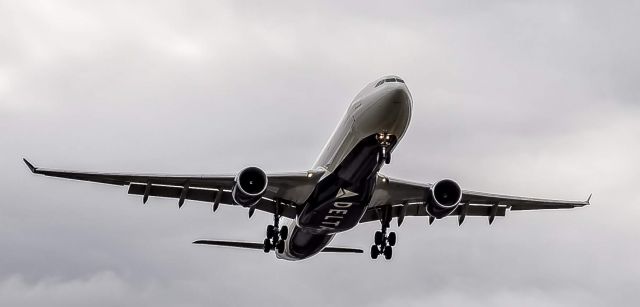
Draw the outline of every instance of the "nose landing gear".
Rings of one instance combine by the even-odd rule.
[[[386,133],[379,133],[376,137],[380,146],[380,149],[378,159],[380,161],[384,161],[385,164],[390,164],[391,158],[391,154],[389,150],[390,146],[391,148],[392,141],[395,137],[396,136]]]
[[[288,227],[286,226],[279,227],[279,209],[280,207],[278,201],[276,204],[276,209],[274,215],[274,225],[268,225],[266,229],[266,238],[263,243],[263,249],[265,253],[269,253],[272,249],[280,253],[284,253],[285,241],[288,236]]]

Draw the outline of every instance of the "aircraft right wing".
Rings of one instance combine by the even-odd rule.
[[[71,171],[40,168],[23,159],[25,163],[33,173],[48,176],[122,186],[128,185],[128,194],[142,195],[144,204],[150,196],[178,199],[179,208],[183,205],[186,200],[192,200],[211,203],[215,211],[219,204],[235,205],[230,192],[234,185],[235,175],[162,175],[140,174],[106,173]],[[274,214],[278,209],[280,215],[294,219],[296,215],[296,203],[303,203],[314,188],[320,176],[312,172],[302,172],[298,173],[270,174],[266,193],[253,208]],[[277,208],[275,199],[282,200],[281,206]]]

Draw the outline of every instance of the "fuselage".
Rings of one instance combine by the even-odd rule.
[[[412,99],[409,91],[403,80],[396,76],[386,76],[369,84],[355,97],[318,158],[313,169],[324,174],[303,206],[302,210],[295,221],[289,226],[289,239],[287,239],[284,252],[276,254],[279,259],[298,260],[309,258],[319,252],[332,240],[336,233],[348,230],[356,226],[370,204],[379,170],[385,164],[381,156],[381,142],[386,141],[385,146],[386,154],[391,154],[407,130],[410,121],[412,108]]]

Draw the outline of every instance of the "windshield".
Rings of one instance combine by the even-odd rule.
[[[405,83],[402,79],[398,78],[389,78],[381,80],[376,83],[375,87],[377,87],[385,83],[390,82],[394,82]]]

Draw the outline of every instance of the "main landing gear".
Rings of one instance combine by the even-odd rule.
[[[378,156],[378,160],[380,161],[384,161],[385,164],[390,164],[391,158],[391,154],[389,151],[389,149],[391,145],[391,141],[393,137],[393,135],[386,133],[379,133],[376,137],[380,145],[380,150]]]
[[[391,232],[387,234],[387,229],[389,226],[389,222],[383,222],[381,231],[377,231],[374,236],[374,245],[371,246],[371,255],[370,253],[372,259],[377,259],[379,255],[383,254],[386,260],[392,259],[392,247],[396,245],[397,236],[395,232]]]
[[[269,253],[271,250],[275,250],[279,253],[284,253],[285,241],[288,236],[288,227],[286,226],[279,227],[279,218],[280,220],[279,211],[279,202],[276,205],[276,213],[274,213],[274,225],[268,225],[266,229],[266,238],[263,243],[263,249],[265,253]]]

